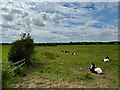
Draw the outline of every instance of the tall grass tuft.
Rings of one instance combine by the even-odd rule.
[[[26,67],[22,67],[15,70],[16,75],[22,76],[26,76],[27,74],[27,68]]]
[[[45,51],[47,52],[42,53],[42,55],[44,55],[47,59],[51,59],[54,60],[58,57],[60,56],[51,52]]]
[[[11,77],[11,76],[13,73],[12,69],[10,69],[10,63],[4,63],[2,69],[2,87],[10,87]]]
[[[81,80],[94,80],[94,78],[91,74],[87,73],[86,74],[82,74],[79,78]]]

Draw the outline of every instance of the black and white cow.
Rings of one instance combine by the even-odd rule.
[[[74,55],[77,53],[73,52],[70,54]]]
[[[102,69],[98,67],[95,67],[97,66],[93,63],[92,63],[89,68],[92,73],[101,74],[102,74]]]
[[[63,52],[64,52],[64,50],[60,51]]]
[[[103,61],[105,62],[109,62],[110,60],[110,58],[108,56],[104,58]]]
[[[70,53],[67,51],[65,51],[65,53]]]

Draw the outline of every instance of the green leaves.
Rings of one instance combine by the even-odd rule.
[[[11,48],[8,55],[8,60],[14,62],[16,62],[22,59],[26,58],[26,60],[30,60],[31,55],[34,49],[34,43],[33,39],[29,36],[29,33],[26,37],[26,34],[22,34],[25,35],[21,37],[21,40],[17,40],[11,44]]]

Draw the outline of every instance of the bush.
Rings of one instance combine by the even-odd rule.
[[[29,32],[27,36],[24,32],[24,34],[22,34],[22,36],[20,40],[17,40],[11,44],[11,47],[9,53],[8,52],[8,57],[9,61],[12,61],[13,63],[25,58],[27,59],[25,60],[30,60],[31,55],[34,49],[34,42],[32,38],[31,37],[30,35],[29,37]]]
[[[16,74],[20,76],[26,76],[27,74],[27,68],[23,67],[21,68],[19,68],[15,70]]]
[[[7,62],[7,64],[3,64],[2,67],[2,87],[9,87],[10,85],[11,76],[13,73],[11,69],[10,70],[10,66]]]

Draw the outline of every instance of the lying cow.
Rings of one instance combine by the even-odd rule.
[[[74,55],[77,53],[73,52],[70,54]]]
[[[103,61],[105,62],[109,62],[110,60],[110,58],[108,56],[104,58]]]

